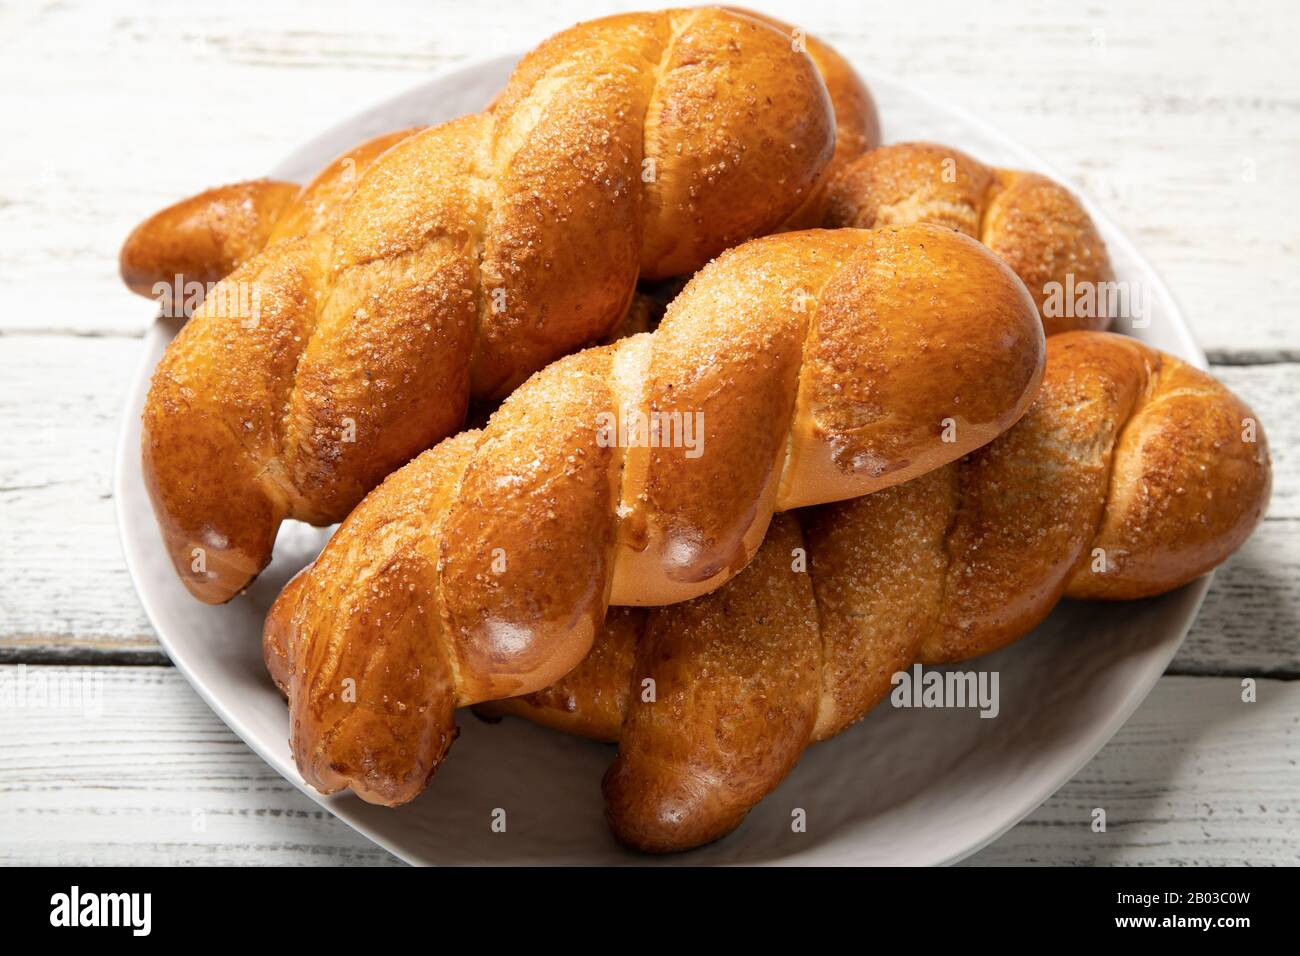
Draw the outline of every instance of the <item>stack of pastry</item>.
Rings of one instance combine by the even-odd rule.
[[[233,599],[269,561],[278,525],[287,518],[340,527],[319,557],[284,589],[265,623],[267,668],[289,701],[291,741],[300,772],[316,788],[398,805],[419,795],[456,738],[455,708],[520,717],[620,746],[603,784],[612,831],[624,844],[649,851],[686,849],[724,836],[783,778],[809,744],[843,731],[879,702],[899,669],[984,655],[1030,632],[1062,597],[1121,601],[1163,593],[1209,571],[1241,545],[1263,513],[1271,484],[1266,439],[1249,409],[1209,375],[1133,339],[1110,333],[1105,309],[1063,314],[1048,304],[1051,291],[1113,282],[1105,246],[1086,211],[1065,187],[1034,173],[991,168],[949,146],[882,145],[868,90],[835,51],[785,25],[743,10],[703,8],[611,17],[567,29],[526,56],[487,111],[431,128],[393,132],[343,155],[306,187],[262,180],[211,190],[154,215],[130,236],[121,256],[124,279],[143,294],[179,275],[215,285],[160,361],[145,410],[144,473],[174,567],[198,600]],[[467,416],[500,403],[481,428],[464,429]],[[636,291],[680,290],[666,305]]]

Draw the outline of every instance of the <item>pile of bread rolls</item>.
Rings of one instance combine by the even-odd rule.
[[[266,666],[289,702],[292,752],[311,786],[394,806],[419,796],[456,739],[455,709],[522,717],[619,746],[603,787],[616,838],[642,851],[684,850],[725,836],[790,771],[805,748],[863,718],[907,666],[974,658],[1027,635],[1062,597],[1126,601],[1175,589],[1224,561],[1261,519],[1271,488],[1267,440],[1249,408],[1206,373],[1107,328],[1109,313],[1048,308],[1059,288],[1098,288],[1114,281],[1105,245],[1084,208],[1066,188],[1038,174],[990,167],[948,145],[884,145],[867,87],[834,51],[790,26],[749,11],[711,7],[609,17],[565,30],[526,55],[488,110],[444,124],[383,135],[340,157],[307,186],[262,180],[212,189],[151,216],[128,237],[120,261],[128,287],[149,296],[180,277],[211,287],[158,363],[144,413],[143,469],[166,549],[189,592],[209,604],[234,599],[268,563],[281,522],[342,523],[319,557],[286,586],[265,623]]]

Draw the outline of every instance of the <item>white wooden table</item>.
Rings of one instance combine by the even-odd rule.
[[[127,384],[152,307],[127,293],[116,277],[116,251],[141,216],[200,187],[256,175],[325,126],[459,61],[526,47],[575,20],[640,5],[613,0],[530,2],[275,4],[266,0],[148,3],[69,1],[0,6],[0,422],[0,672],[89,681],[103,691],[103,712],[0,707],[0,863],[389,863],[393,859],[320,810],[246,749],[167,663],[136,600],[120,555],[109,488],[113,445]],[[1050,2],[990,8],[957,0],[914,0],[900,4],[770,0],[764,7],[833,42],[853,60],[891,72],[972,109],[1051,159],[1125,225],[1179,296],[1217,374],[1255,406],[1271,436],[1277,483],[1267,521],[1220,573],[1184,648],[1143,707],[1098,757],[1031,817],[973,859],[985,863],[1295,863],[1300,861],[1300,344],[1300,187],[1300,17],[1289,0],[1228,9],[1218,0],[1155,4]],[[1089,809],[1108,807],[1108,833],[1091,833]],[[1258,704],[1240,703],[1242,678],[1258,677]]]

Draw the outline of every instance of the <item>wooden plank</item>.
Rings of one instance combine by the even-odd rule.
[[[1247,543],[1217,571],[1205,601],[1182,647],[1169,667],[1169,674],[1260,675],[1300,678],[1300,524],[1295,520],[1266,520]]]
[[[35,863],[63,865],[193,865],[380,864],[394,862],[392,857],[341,823],[293,788],[231,733],[171,668],[39,668],[50,686],[70,687],[104,702],[99,715],[77,707],[0,709],[4,729],[0,744],[0,865]],[[0,668],[0,678],[17,681],[17,667]]]
[[[376,864],[394,860],[337,821],[281,779],[237,739],[170,668],[45,668],[45,675],[65,681],[98,681],[106,705],[96,717],[76,710],[18,709],[2,712],[6,730],[0,741],[0,864]],[[1300,836],[1293,824],[1300,807],[1300,683],[1263,680],[1257,704],[1241,704],[1236,679],[1167,677],[1102,753],[1032,816],[972,860],[977,863],[1295,863],[1300,861]],[[1107,810],[1107,833],[1091,833],[1091,810],[1099,805]],[[3,667],[0,676],[13,679],[17,668]]]
[[[135,655],[162,660],[124,565],[111,496],[113,457],[128,382],[135,371],[141,342],[127,338],[82,338],[66,336],[5,336],[0,339],[0,415],[6,423],[6,450],[0,461],[0,561],[0,652],[9,658],[38,659],[73,653]]]
[[[1227,678],[1164,677],[1129,722],[1089,765],[1022,823],[970,861],[977,864],[1142,865],[1300,865],[1300,830],[1294,825],[1300,810],[1300,683],[1260,680],[1256,704],[1242,703],[1240,682]],[[1106,832],[1092,832],[1092,811],[1099,807],[1106,810]]]
[[[412,2],[382,17],[341,0],[315,3],[308,23],[297,8],[272,8],[253,0],[210,5],[193,0],[154,7],[144,17],[126,0],[72,0],[61,4],[0,7],[0,111],[24,119],[6,129],[7,159],[0,176],[0,327],[135,335],[149,321],[150,308],[122,290],[115,276],[116,249],[132,225],[153,209],[214,183],[260,175],[284,154],[334,122],[457,62],[531,46],[548,34],[594,13],[587,0],[456,8]],[[953,0],[931,0],[899,6],[887,17],[865,16],[858,0],[836,0],[812,8],[792,0],[768,0],[761,6],[833,41],[851,60],[898,75],[970,110],[1041,152],[1124,223],[1177,292],[1204,347],[1220,358],[1300,358],[1300,339],[1289,316],[1300,286],[1294,258],[1300,231],[1300,192],[1290,186],[1300,138],[1300,101],[1290,57],[1300,38],[1300,24],[1285,0],[1256,4],[1225,32],[1219,3],[1191,0],[1172,17],[1163,6],[1081,6],[1063,1],[990,10]],[[642,8],[643,0],[607,0],[601,11]],[[41,106],[33,115],[29,94],[31,76],[40,76]],[[86,130],[96,130],[94,150],[86,148]]]
[[[0,414],[8,425],[6,454],[0,460],[0,567],[0,659],[14,661],[105,661],[159,663],[165,662],[136,598],[122,560],[111,496],[111,470],[119,417],[141,347],[130,338],[27,335],[0,336]],[[1277,478],[1269,521],[1220,572],[1201,615],[1175,665],[1177,672],[1300,674],[1300,643],[1295,640],[1300,592],[1300,459],[1300,367],[1287,364],[1218,368],[1227,383],[1252,402],[1271,436]]]

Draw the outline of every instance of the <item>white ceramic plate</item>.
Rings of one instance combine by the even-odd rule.
[[[974,666],[1001,671],[1001,714],[996,720],[980,719],[974,710],[896,710],[884,704],[852,730],[809,751],[788,779],[755,809],[737,832],[712,846],[654,863],[940,864],[955,861],[995,839],[1036,807],[1091,759],[1138,706],[1174,655],[1209,584],[1206,578],[1162,598],[1120,605],[1065,603],[1032,635]],[[171,659],[218,715],[269,764],[342,820],[403,859],[415,863],[602,864],[648,861],[617,847],[604,824],[599,781],[615,752],[609,747],[555,734],[514,719],[490,727],[463,713],[461,738],[423,796],[401,810],[382,809],[349,796],[321,797],[302,782],[287,746],[287,709],[264,672],[259,648],[263,615],[283,583],[321,548],[328,532],[289,522],[281,532],[273,564],[247,593],[224,607],[207,607],[190,598],[169,566],[142,481],[139,456],[140,416],[152,371],[176,327],[161,319],[146,334],[142,361],[128,400],[115,469],[115,496],[127,564],[147,614]],[[343,123],[295,152],[269,174],[303,181],[338,154],[373,135],[415,124],[437,122],[480,109],[504,85],[515,58],[504,57],[456,70]],[[892,78],[863,71],[879,102],[887,142],[924,138],[956,146],[989,163],[1038,170],[1062,178],[1036,156],[958,108],[934,100]],[[1089,207],[1109,246],[1118,280],[1139,280],[1151,290],[1152,322],[1136,336],[1204,367],[1204,361],[1171,294],[1128,239],[1097,208]],[[492,833],[489,819],[498,806],[509,814],[506,834]],[[807,812],[807,833],[791,833],[792,808]]]

